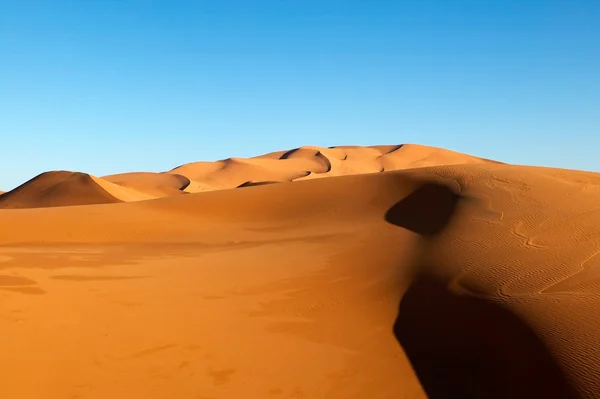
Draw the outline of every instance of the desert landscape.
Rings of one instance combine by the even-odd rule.
[[[253,157],[186,164],[162,173],[138,172],[98,177],[79,172],[57,171],[44,173],[0,196],[0,384],[4,398],[195,398],[199,399],[278,398],[592,398],[600,396],[600,274],[600,173],[507,164],[438,148],[408,144],[364,147],[304,147]]]

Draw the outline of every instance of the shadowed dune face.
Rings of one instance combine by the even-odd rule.
[[[265,185],[278,183],[280,182],[268,181],[261,181],[257,182],[249,181],[237,186],[237,188],[249,187]]]
[[[398,315],[393,328],[394,334],[407,355],[429,399],[462,398],[576,398],[580,397],[569,384],[555,359],[541,339],[514,310],[502,303],[454,291],[448,283],[428,273],[429,262],[436,261],[429,257],[430,250],[438,244],[434,238],[443,232],[455,217],[461,201],[466,200],[449,187],[439,184],[425,183],[392,207],[384,216],[387,222],[421,235],[421,241],[410,270],[414,271],[413,279],[399,304]]]
[[[413,192],[390,208],[387,212],[385,216],[386,221],[414,232],[420,235],[431,238],[442,231],[450,222],[462,197],[447,186],[437,183],[427,183],[420,186]]]
[[[394,325],[394,333],[410,360],[423,387],[430,399],[453,398],[533,398],[537,397],[563,399],[580,397],[569,384],[553,356],[534,332],[509,308],[499,303],[478,298],[460,295],[451,291],[447,285],[425,275],[416,278],[401,300],[397,319]]]

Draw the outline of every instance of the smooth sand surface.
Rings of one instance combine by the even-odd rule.
[[[385,146],[369,148],[300,149],[229,162],[190,164],[176,169],[176,174],[197,182],[245,187],[147,200],[76,206],[0,210],[0,384],[4,398],[371,398],[592,398],[600,396],[600,294],[600,281],[594,267],[600,265],[600,173],[508,165],[423,146],[401,159],[402,147]],[[284,184],[256,184],[288,179],[297,166],[269,170],[271,163],[296,159],[311,164],[311,174],[320,175],[345,167],[343,175]],[[226,176],[222,168],[258,175]],[[105,178],[100,181],[125,187],[124,179]],[[371,173],[379,164],[400,170]]]
[[[136,191],[146,193],[154,197],[163,197],[183,194],[187,192],[183,191],[190,185],[190,180],[185,176],[174,174],[144,172],[127,173],[105,176],[101,179],[118,185],[136,190]]]

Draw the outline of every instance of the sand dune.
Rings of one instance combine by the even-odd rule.
[[[488,160],[443,149],[412,144],[364,147],[354,146],[343,146],[327,148],[310,146],[271,153],[251,158],[230,158],[214,162],[196,162],[182,165],[164,173],[143,172],[125,173],[105,176],[101,178],[91,177],[93,181],[112,196],[121,201],[129,202],[194,193],[259,185],[306,180],[318,178],[382,172],[429,166],[494,162]],[[56,206],[105,203],[98,195],[95,184],[87,184],[82,180],[77,188],[73,188],[74,179],[70,180],[69,190],[75,190],[81,193],[91,190],[84,200],[26,200],[21,206],[17,198],[37,197],[40,185],[30,186],[33,180],[20,187],[21,191],[27,186],[27,196],[14,196],[8,207],[29,207]],[[47,175],[44,181],[51,181]]]
[[[186,193],[184,190],[190,185],[190,180],[182,175],[162,173],[140,172],[135,173],[127,173],[105,176],[102,179],[124,187],[130,188],[147,194],[153,197],[165,197],[174,195],[178,195]]]
[[[61,171],[43,173],[37,176],[11,191],[0,196],[0,208],[18,208],[51,207],[74,205],[113,203],[120,201],[98,185],[96,181],[89,175],[81,173]]]
[[[98,204],[147,200],[165,196],[162,192],[153,194],[151,189],[141,191],[137,189],[118,185],[106,180],[82,173],[65,171],[54,171],[41,174],[11,191],[0,196],[0,208],[35,208]]]
[[[145,200],[159,198],[165,196],[162,192],[160,192],[158,187],[153,189],[144,185],[139,189],[133,185],[129,186],[116,184],[102,178],[98,178],[90,175],[90,176],[96,184],[102,188],[111,195],[121,201],[128,202],[140,201]]]
[[[452,164],[485,163],[493,161],[438,148],[410,144],[398,145],[363,147],[355,146],[344,146],[328,148],[308,146],[286,151],[279,151],[247,159],[233,158],[215,162],[200,162],[183,165],[168,172],[184,175],[193,181],[189,191],[194,192],[233,188],[253,184],[297,181],[317,178],[389,171],[437,165]]]
[[[181,175],[161,173],[141,172],[135,173],[125,173],[105,176],[101,177],[105,180],[124,186],[131,184],[141,184],[153,187],[166,187],[178,190],[184,190],[190,183],[189,179]]]
[[[600,284],[595,269],[600,258],[600,173],[509,165],[429,147],[415,146],[368,147],[303,148],[250,158],[183,165],[166,174],[135,174],[98,178],[63,175],[61,182],[28,184],[10,194],[16,202],[35,197],[36,204],[55,203],[71,179],[76,181],[74,195],[82,191],[80,180],[111,197],[114,203],[0,211],[0,248],[0,379],[5,397],[18,398],[165,398],[300,398],[594,398],[600,396],[600,323],[595,316],[600,305]],[[163,186],[181,192],[195,185],[210,192],[142,200],[117,199]]]
[[[286,151],[275,152],[247,159],[233,158],[213,163],[203,162],[187,164],[174,169],[169,173],[177,173],[183,175],[196,182],[202,182],[204,186],[195,191],[205,191],[213,189],[235,188],[250,182],[255,184],[263,181],[268,183],[297,181],[317,178],[389,171],[429,166],[494,162],[488,160],[443,149],[412,144],[364,147],[356,146],[343,146],[327,148],[308,146]]]

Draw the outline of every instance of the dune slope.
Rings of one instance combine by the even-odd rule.
[[[120,173],[99,178],[82,174],[76,174],[64,181],[67,172],[53,172],[41,175],[19,187],[20,194],[12,193],[4,198],[11,197],[11,201],[5,201],[4,207],[17,208],[76,205],[111,202],[110,196],[126,202],[139,201],[185,194],[285,182],[291,182],[328,177],[364,174],[440,165],[491,163],[493,161],[439,148],[411,144],[363,147],[357,146],[322,147],[307,146],[285,151],[275,152],[251,158],[230,158],[214,162],[195,162],[182,165],[167,172],[158,173],[148,172]],[[51,200],[42,192],[57,184],[61,193],[76,192],[71,199],[66,199],[67,194],[52,194]],[[102,190],[98,190],[97,185],[108,193],[108,198]]]
[[[66,171],[44,172],[11,191],[0,195],[0,208],[21,208],[54,207],[73,205],[79,205],[121,202],[97,184],[92,177],[86,174]]]
[[[342,146],[327,148],[312,146],[307,146],[285,151],[275,152],[247,159],[233,158],[215,162],[199,162],[182,165],[169,172],[184,175],[194,182],[190,187],[191,192],[231,188],[264,182],[290,182],[318,178],[380,172],[431,166],[496,162],[485,159],[439,148],[410,144],[395,145],[363,147],[357,146]]]
[[[190,180],[186,177],[176,174],[144,172],[135,172],[133,173],[127,173],[105,176],[102,177],[103,180],[147,194],[155,198],[175,195],[186,194],[185,190],[190,184]]]

